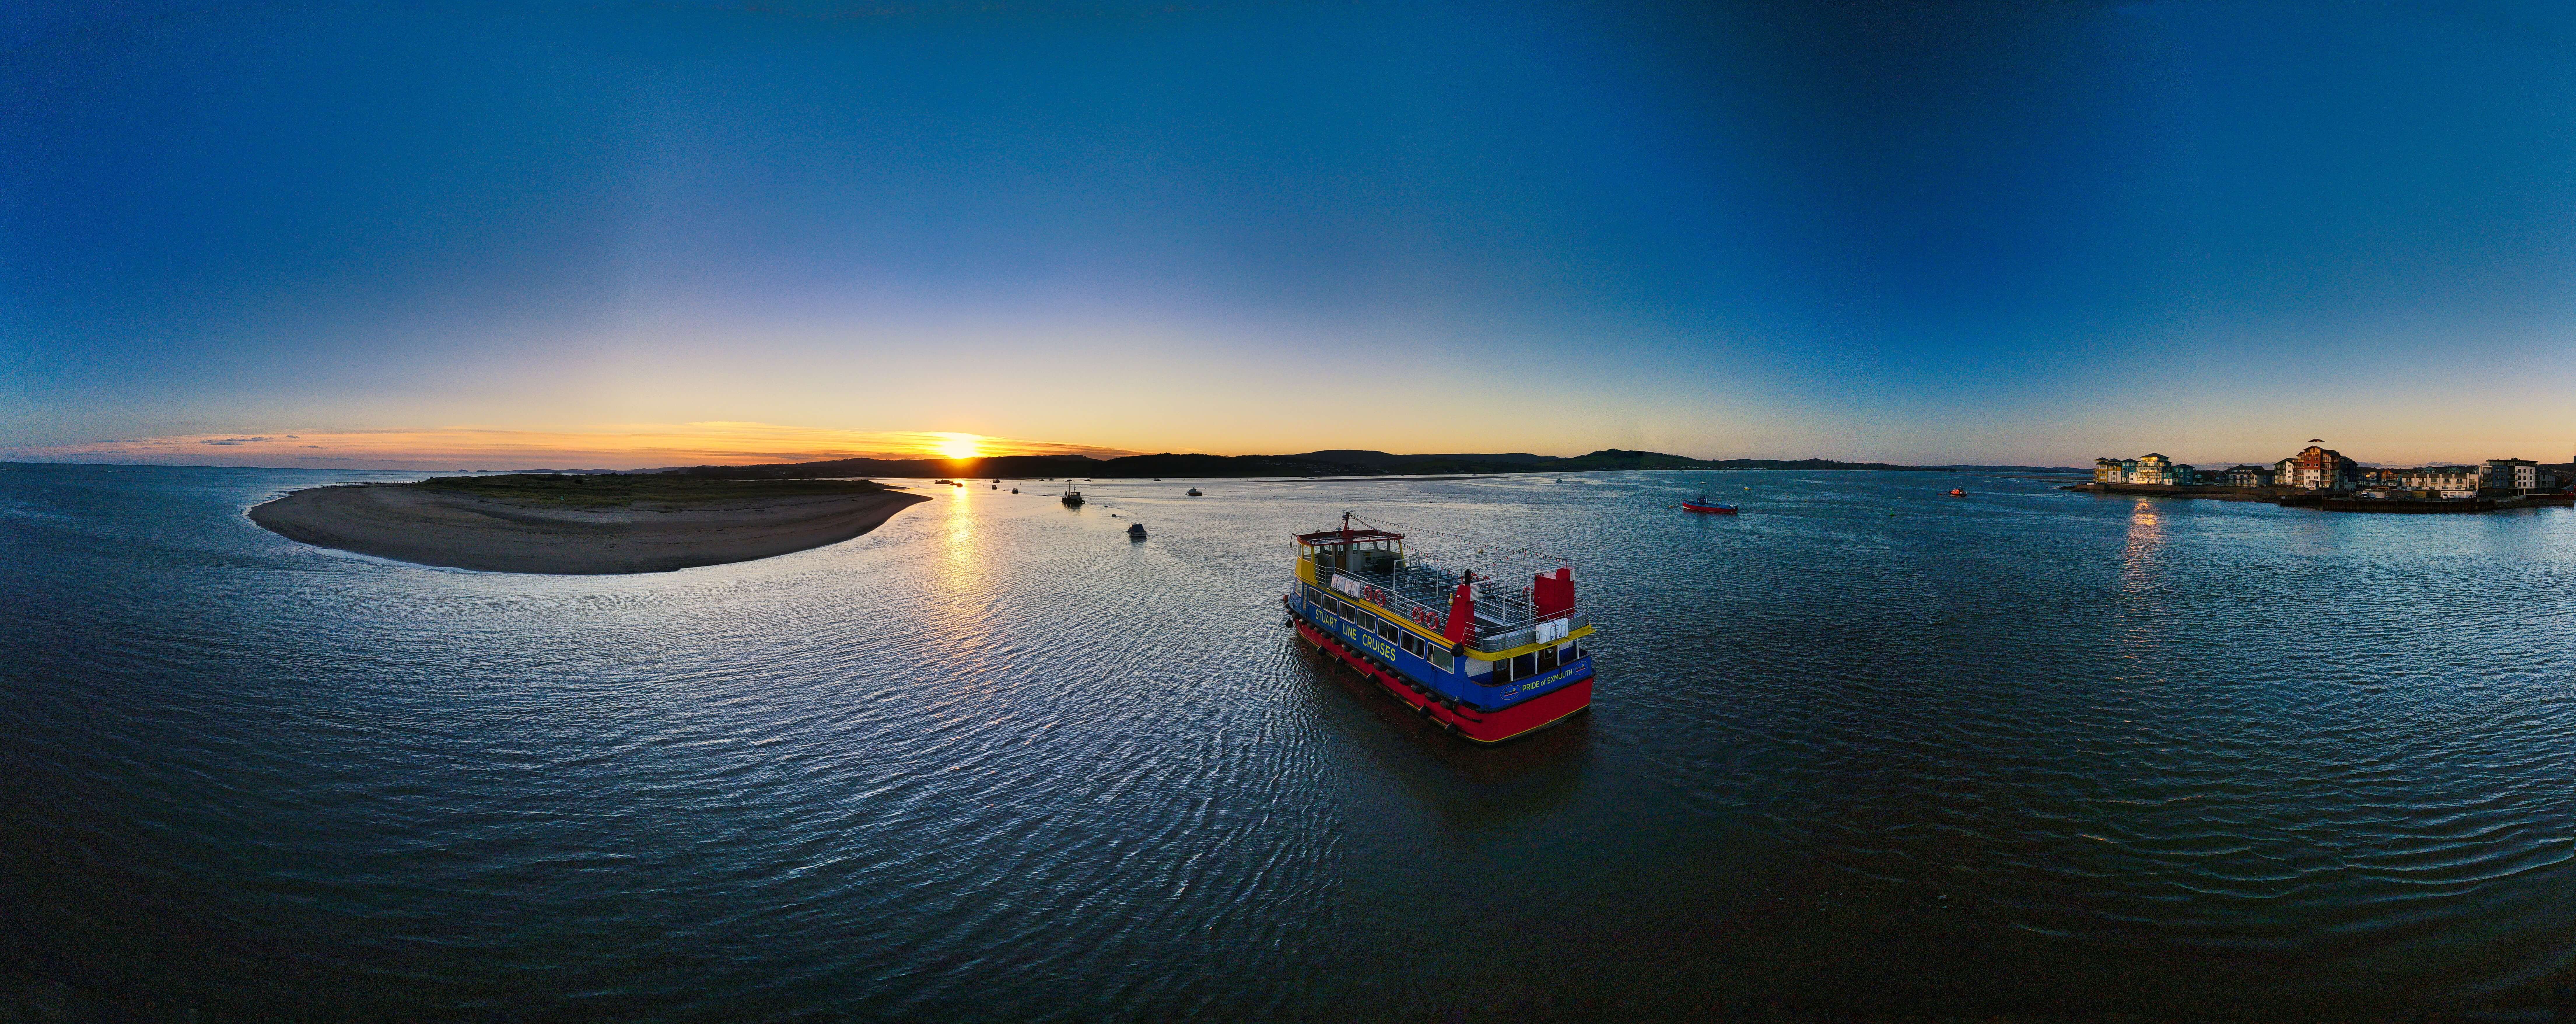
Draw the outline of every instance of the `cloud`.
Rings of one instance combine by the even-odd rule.
[[[197,444],[216,446],[234,446],[248,443],[265,442],[273,439],[265,436],[255,437],[235,437],[229,438],[197,440]],[[130,443],[150,443],[148,442],[126,442]]]

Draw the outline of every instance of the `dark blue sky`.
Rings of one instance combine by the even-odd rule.
[[[1411,4],[792,6],[459,3],[85,4],[18,12],[0,30],[0,456],[59,455],[111,437],[472,427],[579,432],[721,420],[856,431],[933,429],[1148,450],[1584,450],[1617,444],[1708,455],[2057,462],[2156,449],[2203,463],[2275,458],[2318,435],[2369,461],[2563,456],[2575,443],[2576,15],[2536,3],[1802,3],[1579,7]]]

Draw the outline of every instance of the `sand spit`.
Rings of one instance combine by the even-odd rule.
[[[610,509],[541,507],[407,484],[365,484],[304,489],[250,509],[249,517],[260,526],[299,542],[413,563],[487,571],[550,574],[608,574],[664,571],[760,559],[840,542],[867,533],[906,506],[929,498],[900,492],[846,493],[748,498],[672,505],[642,502]]]

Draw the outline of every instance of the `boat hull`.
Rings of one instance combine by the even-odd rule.
[[[1732,515],[1737,514],[1738,509],[1730,506],[1703,506],[1685,502],[1681,507],[1687,511],[1702,514],[1713,514]]]
[[[1522,702],[1490,712],[1479,712],[1462,704],[1453,706],[1419,690],[1398,673],[1350,647],[1299,617],[1292,620],[1304,640],[1357,671],[1381,690],[1458,737],[1482,744],[1500,743],[1537,732],[1589,709],[1594,682],[1590,676]]]

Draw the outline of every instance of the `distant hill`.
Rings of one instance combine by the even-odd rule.
[[[845,459],[803,463],[675,468],[660,472],[723,478],[899,477],[1136,479],[1143,478],[1356,476],[1488,474],[1604,470],[1875,470],[2081,473],[2086,471],[2044,467],[1929,467],[1816,459],[1784,460],[1760,459],[1701,460],[1658,452],[1606,449],[1575,457],[1544,456],[1526,453],[1401,455],[1371,450],[1326,450],[1298,454],[1226,456],[1168,453],[1100,459],[1077,455],[1003,456],[968,460],[920,459]]]

